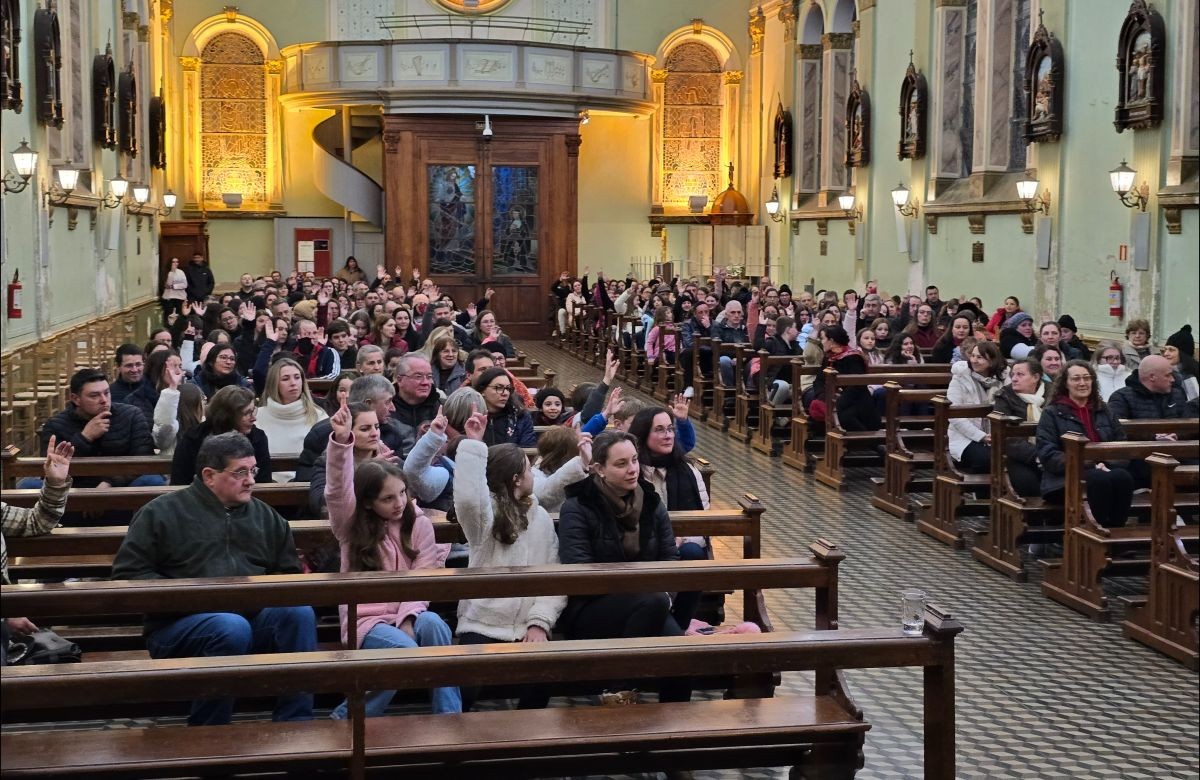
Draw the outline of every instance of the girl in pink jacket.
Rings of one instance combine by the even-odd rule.
[[[326,499],[332,531],[341,548],[341,571],[403,571],[443,567],[446,553],[435,543],[434,527],[409,496],[401,467],[383,460],[368,460],[355,468],[353,459],[354,437],[351,412],[344,404],[331,419],[332,430],[326,460]],[[435,613],[428,611],[428,601],[359,604],[356,631],[357,646],[362,649],[403,648],[450,645],[453,637],[447,624]],[[432,691],[433,713],[461,713],[461,696],[458,687],[441,687]],[[386,690],[369,692],[364,703],[367,716],[381,716],[396,691]],[[348,641],[347,609],[340,607],[343,643]],[[347,718],[348,702],[344,702],[331,714],[334,719]]]

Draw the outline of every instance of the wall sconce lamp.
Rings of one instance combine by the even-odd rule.
[[[1110,181],[1112,188],[1124,205],[1129,208],[1139,208],[1142,212],[1146,211],[1149,199],[1149,188],[1147,182],[1135,187],[1134,183],[1137,171],[1129,167],[1124,159],[1118,167],[1110,171]]]
[[[67,202],[77,185],[80,171],[72,166],[69,159],[65,165],[56,169],[56,185],[43,195],[47,205],[54,206],[61,205]]]
[[[579,112],[579,123],[581,126],[586,125],[590,122],[590,113],[588,109],[585,109]]]
[[[29,147],[25,138],[12,153],[16,174],[6,170],[2,180],[4,193],[17,193],[26,189],[36,167],[38,157],[38,153]]]
[[[1024,178],[1018,181],[1016,185],[1018,196],[1025,204],[1025,211],[1020,214],[1023,233],[1031,234],[1034,228],[1033,217],[1035,213],[1049,214],[1051,201],[1050,191],[1044,189],[1038,194],[1039,182],[1031,171],[1027,171]]]
[[[243,200],[242,194],[238,192],[227,192],[221,194],[222,201],[226,208],[233,209],[237,209],[241,207]]]
[[[101,202],[104,208],[109,209],[113,209],[118,207],[124,203],[125,197],[128,190],[129,182],[121,176],[119,174],[108,182],[109,193]]]
[[[910,202],[910,190],[902,183],[898,183],[898,186],[891,191],[891,196],[894,204],[899,214],[906,217],[915,216],[919,213],[919,200],[913,198]]]
[[[485,139],[490,139],[493,135],[493,130],[490,121],[490,115],[485,115],[485,118],[481,134]]]
[[[780,203],[777,188],[777,186],[774,186],[770,197],[765,203],[765,209],[771,220],[777,223],[783,221],[785,217],[780,211]]]
[[[848,220],[847,224],[849,235],[856,235],[856,224],[862,221],[863,217],[863,209],[855,206],[856,196],[850,193],[844,193],[838,197],[838,202],[840,207],[845,214]]]

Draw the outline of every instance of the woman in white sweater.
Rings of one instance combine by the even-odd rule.
[[[954,363],[951,370],[952,376],[946,395],[952,406],[985,405],[990,407],[1003,384],[1008,366],[995,342],[979,342],[971,350],[967,360]],[[991,437],[986,417],[950,419],[948,429],[948,450],[953,460],[959,463],[964,472],[976,474],[990,473]]]
[[[268,372],[258,411],[256,424],[267,436],[270,454],[274,456],[303,452],[305,437],[316,423],[329,417],[313,400],[302,369],[298,362],[290,358],[280,358],[274,362]],[[272,476],[276,482],[289,482],[295,475],[295,471],[281,472],[275,471]]]
[[[457,518],[470,545],[469,568],[548,565],[559,563],[557,535],[548,513],[541,507],[533,493],[533,478],[527,457],[518,445],[504,444],[488,448],[483,441],[488,415],[477,411],[465,423],[466,439],[460,442],[456,454],[454,502]],[[554,625],[567,602],[564,596],[474,599],[459,602],[457,633],[460,644],[548,641]],[[522,690],[518,707],[524,709],[542,708],[548,703],[548,691],[529,685]],[[463,688],[463,711],[468,711],[478,692]]]

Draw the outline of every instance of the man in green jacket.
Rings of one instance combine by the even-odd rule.
[[[208,438],[199,449],[196,478],[186,489],[158,497],[137,512],[113,564],[113,580],[229,577],[301,573],[290,526],[274,509],[252,496],[257,468],[253,446],[241,433],[231,432]],[[145,617],[146,644],[152,658],[207,657],[255,653],[302,652],[316,650],[315,615],[311,607],[280,607],[245,613],[156,614]],[[189,725],[229,724],[233,709],[233,698],[193,702]],[[298,693],[279,697],[274,713],[275,721],[312,719],[312,694]]]

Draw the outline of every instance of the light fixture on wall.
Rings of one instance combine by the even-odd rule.
[[[856,224],[862,220],[863,216],[862,208],[855,205],[856,199],[855,195],[851,193],[844,193],[838,197],[838,202],[840,207],[847,217],[848,231],[850,235],[856,235]]]
[[[108,187],[109,191],[105,198],[101,201],[101,205],[108,209],[113,209],[118,207],[124,203],[127,192],[130,183],[119,174],[108,181]]]
[[[785,215],[780,212],[780,203],[778,193],[777,186],[773,186],[772,192],[770,197],[765,204],[765,209],[771,220],[778,223],[784,220]]]
[[[168,189],[162,199],[163,203],[163,207],[159,212],[164,216],[174,209],[177,203],[177,195],[172,191]]]
[[[238,192],[226,192],[221,194],[221,199],[226,208],[233,209],[237,209],[241,207],[243,200],[242,194]]]
[[[1028,211],[1033,212],[1049,213],[1051,200],[1049,191],[1045,189],[1038,193],[1039,183],[1036,177],[1031,171],[1027,171],[1025,177],[1016,183],[1017,192],[1019,197],[1025,204]]]
[[[919,213],[919,201],[914,198],[910,200],[910,190],[902,183],[898,183],[897,187],[891,191],[891,196],[894,204],[899,214],[906,217],[915,216]]]
[[[581,126],[586,125],[590,122],[590,113],[588,109],[584,109],[579,112],[579,122]]]
[[[1110,171],[1110,181],[1112,188],[1124,205],[1129,208],[1138,208],[1145,212],[1149,201],[1149,188],[1146,182],[1138,186],[1133,186],[1137,171],[1129,167],[1124,159],[1118,167]]]
[[[72,166],[69,159],[65,165],[56,168],[56,181],[52,188],[43,195],[48,205],[60,205],[67,202],[74,190],[78,182],[80,171]]]
[[[36,167],[38,157],[38,153],[29,147],[25,138],[12,153],[16,174],[6,170],[3,177],[3,193],[17,193],[26,189]]]
[[[493,130],[490,121],[490,115],[485,115],[485,118],[481,134],[485,139],[490,139],[493,135]]]
[[[697,194],[695,195],[690,195],[688,199],[689,207],[689,212],[693,214],[702,214],[708,202],[708,194]]]

